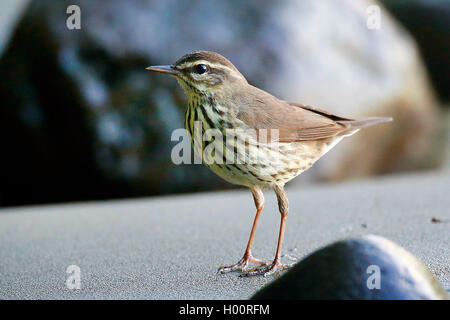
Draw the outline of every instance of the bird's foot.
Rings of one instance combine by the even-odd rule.
[[[222,274],[234,271],[238,271],[245,272],[250,262],[264,266],[268,264],[268,263],[261,260],[255,258],[251,255],[245,255],[239,262],[233,265],[227,266],[222,266],[218,268],[218,273]]]
[[[255,268],[247,271],[245,270],[241,273],[240,277],[248,277],[253,276],[262,275],[265,277],[273,274],[280,271],[285,270],[293,266],[295,264],[282,264],[279,262],[275,261],[270,264],[259,268]]]

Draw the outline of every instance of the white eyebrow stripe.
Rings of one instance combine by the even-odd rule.
[[[189,68],[190,67],[199,64],[204,64],[210,67],[211,68],[221,69],[228,70],[231,75],[235,77],[240,79],[244,77],[240,74],[236,72],[237,71],[233,69],[226,66],[222,64],[214,64],[204,60],[197,60],[193,62],[187,62],[183,64],[178,66],[179,69]]]
[[[186,62],[180,65],[176,66],[176,68],[180,69],[184,69],[188,67],[190,67],[196,62]]]

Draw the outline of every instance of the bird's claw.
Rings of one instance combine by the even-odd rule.
[[[285,270],[293,266],[295,264],[282,264],[278,262],[274,262],[269,265],[266,265],[260,268],[256,268],[248,270],[243,270],[243,271],[240,276],[241,277],[248,277],[253,276],[262,275],[265,277],[273,274],[280,271]]]
[[[268,263],[261,260],[257,259],[250,255],[251,256],[245,256],[237,263],[233,265],[227,266],[222,266],[218,268],[218,273],[222,274],[234,271],[239,271],[243,272],[247,271],[248,266],[250,262],[264,266],[268,264]]]

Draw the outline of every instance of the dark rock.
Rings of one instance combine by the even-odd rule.
[[[316,169],[326,176],[343,177],[393,171],[405,167],[412,169],[425,166],[423,160],[430,152],[429,148],[434,126],[434,100],[412,42],[391,20],[384,19],[383,32],[366,28],[366,9],[370,2],[336,1],[225,1],[218,0],[187,2],[147,0],[122,0],[110,1],[90,0],[60,1],[38,0],[30,3],[0,61],[0,137],[3,150],[0,160],[0,204],[4,205],[158,194],[223,188],[229,185],[200,165],[174,165],[169,157],[175,142],[170,141],[172,130],[182,127],[186,100],[181,90],[173,79],[152,74],[144,70],[147,65],[171,63],[186,52],[200,49],[217,51],[230,58],[252,83],[288,100],[300,101],[346,115],[375,114],[395,117],[395,125],[385,125],[349,141],[340,162],[331,156],[321,161],[323,168]],[[81,30],[69,30],[66,26],[66,7],[75,4],[81,8]],[[362,153],[364,161],[355,162]]]
[[[252,299],[353,299],[378,300],[417,299],[447,299],[447,294],[424,265],[411,254],[394,243],[382,237],[370,235],[359,239],[350,239],[334,243],[313,253],[301,261],[285,274],[262,289],[254,295]]]

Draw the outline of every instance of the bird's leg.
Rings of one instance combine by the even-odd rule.
[[[220,266],[218,272],[220,273],[224,273],[237,270],[241,271],[245,271],[247,269],[249,262],[252,262],[261,265],[265,265],[267,264],[263,261],[256,259],[252,256],[251,249],[252,244],[255,234],[260,214],[264,206],[264,197],[262,192],[260,188],[256,187],[249,188],[252,193],[257,211],[255,217],[251,231],[246,249],[244,255],[241,260],[237,263],[233,265],[229,266]]]
[[[284,191],[283,186],[275,186],[274,190],[277,196],[280,214],[281,214],[281,219],[277,247],[275,257],[272,263],[262,268],[254,269],[248,271],[241,274],[241,276],[246,276],[261,275],[267,276],[277,271],[286,269],[292,266],[292,264],[281,264],[281,257],[282,243],[284,235],[285,230],[285,226],[288,213],[288,200]]]

